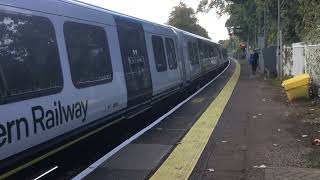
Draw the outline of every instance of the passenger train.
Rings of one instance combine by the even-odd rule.
[[[0,164],[9,161],[27,156],[42,149],[64,141],[69,138],[77,136],[90,128],[98,127],[117,118],[131,118],[151,107],[157,102],[172,95],[182,93],[197,86],[211,78],[229,63],[222,47],[208,39],[178,29],[167,25],[160,25],[80,2],[65,0],[0,0],[0,157]]]

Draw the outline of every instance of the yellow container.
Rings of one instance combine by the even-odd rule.
[[[285,90],[289,101],[291,101],[294,99],[303,97],[308,98],[309,98],[309,89],[310,79],[310,75],[306,74],[301,74],[303,75],[294,76],[296,77],[283,81],[282,86],[283,86]]]

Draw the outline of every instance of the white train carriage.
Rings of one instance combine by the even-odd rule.
[[[79,2],[66,0],[29,0],[28,2],[19,0],[1,0],[0,5],[0,149],[0,162],[11,162],[29,155],[53,144],[59,143],[86,130],[100,125],[118,117],[129,118],[151,107],[153,103],[180,91],[203,77],[207,71],[211,71],[219,67],[210,65],[217,56],[209,55],[205,61],[202,57],[199,46],[200,41],[205,43],[208,51],[217,45],[206,39],[168,26],[152,23]],[[222,65],[227,59],[219,59],[216,64]],[[219,49],[212,54],[222,54]]]
[[[151,23],[143,23],[145,33],[146,41],[150,63],[150,68],[152,80],[153,92],[153,102],[155,102],[162,99],[162,98],[177,92],[182,86],[183,81],[181,75],[182,63],[178,57],[177,52],[177,38],[175,32],[171,28],[167,26],[163,26]]]
[[[35,146],[56,138],[66,139],[67,137],[92,126],[99,122],[116,114],[122,114],[127,106],[127,94],[119,44],[115,22],[112,14],[107,13],[75,4],[59,1],[17,1],[5,0],[0,2],[0,29],[1,33],[0,56],[1,75],[0,88],[1,99],[0,112],[1,119],[0,124],[0,161]]]
[[[200,58],[198,57],[197,36],[188,32],[176,28],[172,28],[176,31],[179,39],[179,43],[181,47],[180,50],[181,58],[183,61],[185,65],[185,80],[187,84],[187,86],[191,82],[197,80],[201,75],[201,69]]]
[[[175,31],[177,35],[179,43],[181,47],[179,53],[180,57],[184,63],[184,76],[185,86],[195,85],[195,83],[199,83],[207,76],[211,76],[212,72],[218,69],[223,65],[224,65],[227,60],[222,54],[222,50],[221,46],[208,39],[202,37],[179,29],[172,27]]]

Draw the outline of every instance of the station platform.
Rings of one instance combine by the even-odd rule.
[[[289,168],[279,168],[280,165],[285,166],[288,161],[292,162],[298,155],[294,153],[299,151],[296,140],[282,129],[289,128],[290,124],[282,119],[286,110],[285,106],[274,100],[273,89],[261,78],[251,76],[250,66],[244,61],[231,61],[229,68],[206,88],[153,128],[109,158],[90,171],[84,179],[92,180],[105,179],[157,179],[187,179],[196,180],[200,179],[235,180],[262,180],[285,179],[299,174],[299,179],[315,179],[319,177],[319,171]],[[288,148],[283,144],[289,144]],[[292,148],[291,143],[296,146]],[[280,150],[280,143],[283,145]]]
[[[183,105],[173,113],[160,122],[160,123],[137,139],[122,149],[117,153],[107,160],[99,165],[100,166],[90,173],[85,179],[149,179],[151,176],[177,146],[201,116],[212,102],[216,98],[232,76],[236,68],[236,63],[232,61],[231,62],[227,70],[216,79],[206,88]]]

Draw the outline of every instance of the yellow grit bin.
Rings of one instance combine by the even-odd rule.
[[[291,101],[294,99],[299,98],[306,97],[304,98],[309,98],[309,89],[310,79],[311,79],[309,74],[301,74],[303,75],[299,75],[287,80],[283,81],[282,85],[284,88],[286,92],[288,100]]]

